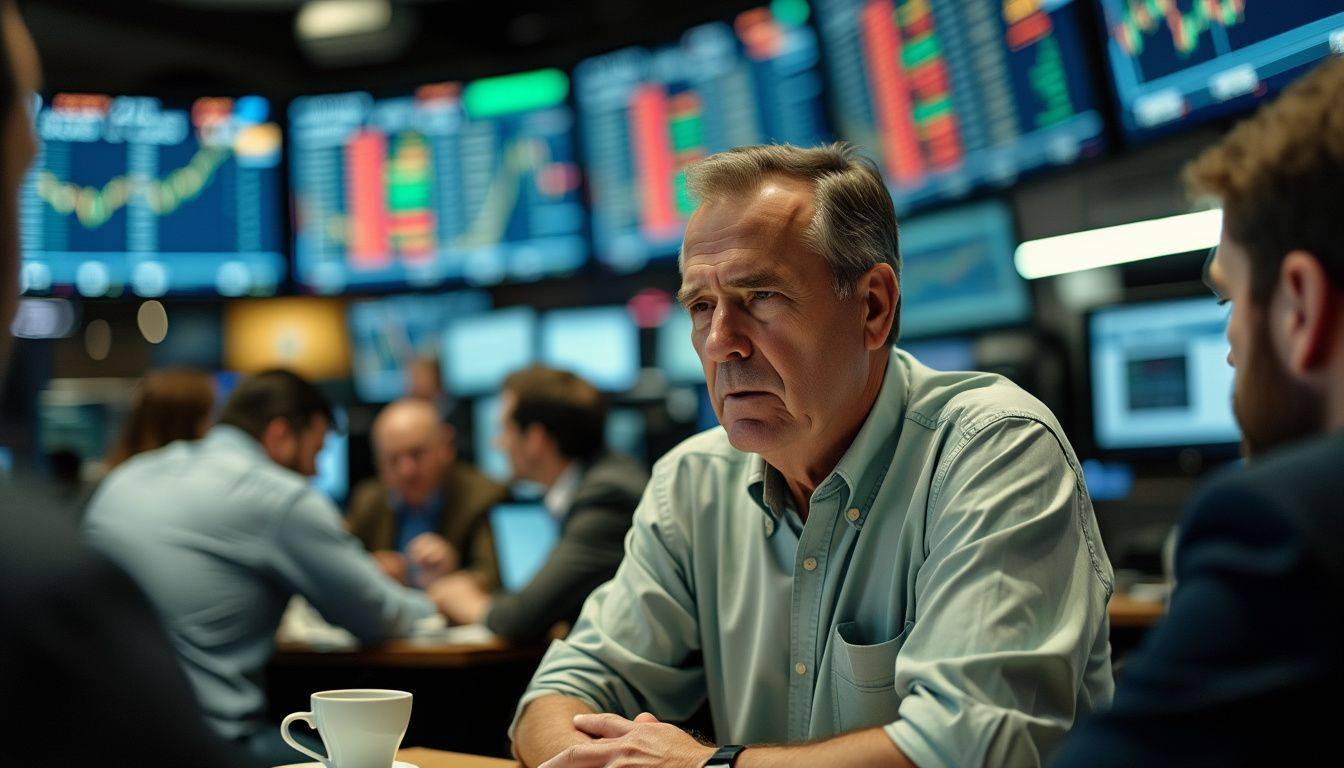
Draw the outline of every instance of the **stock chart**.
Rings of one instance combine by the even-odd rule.
[[[842,137],[860,145],[880,163],[899,210],[961,196],[978,187],[1007,185],[1032,168],[1067,163],[1102,150],[1103,124],[1090,83],[1075,0],[816,0],[819,29],[825,46],[838,131]]]
[[[629,48],[581,62],[575,70],[575,94],[580,113],[592,207],[594,241],[598,259],[618,271],[635,271],[652,259],[675,254],[687,220],[695,205],[686,187],[685,167],[704,156],[736,146],[775,142],[809,146],[828,140],[816,33],[808,24],[811,9],[804,0],[786,0],[739,14],[732,24],[712,23],[690,29],[677,44],[657,49]]]
[[[573,113],[566,105],[569,78],[553,69],[469,82],[425,85],[409,96],[379,99],[365,92],[297,98],[290,110],[297,279],[306,287],[323,294],[347,289],[439,285],[453,280],[482,285],[571,273],[588,259],[579,175],[573,148]]]
[[[201,98],[185,103],[166,102],[157,98],[60,93],[37,101],[34,116],[40,150],[21,193],[23,264],[21,274],[23,289],[31,294],[75,290],[90,297],[119,295],[128,290],[147,297],[176,293],[215,293],[230,296],[274,294],[285,273],[281,231],[283,203],[278,183],[282,133],[270,119],[269,104],[263,97]]]
[[[1240,109],[1274,92],[1330,54],[1344,54],[1344,8],[1338,0],[1294,0],[1285,3],[1266,0],[1101,0],[1108,37],[1108,53],[1125,129],[1131,137],[1140,137]]]
[[[910,218],[902,223],[900,236],[902,257],[901,285],[902,293],[901,336],[911,338],[964,332],[1023,322],[1031,316],[1029,289],[1014,268],[1012,259],[1016,244],[1012,217],[1005,205],[989,201]]]

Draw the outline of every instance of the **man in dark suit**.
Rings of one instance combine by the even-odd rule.
[[[451,426],[443,424],[435,404],[411,397],[388,405],[376,419],[371,433],[379,477],[362,483],[352,495],[346,520],[347,528],[360,539],[386,573],[408,585],[422,587],[447,574],[460,570],[469,573],[490,589],[499,585],[498,566],[488,516],[489,510],[508,496],[507,489],[456,458]]]
[[[544,504],[561,525],[560,541],[532,580],[520,592],[492,594],[473,579],[453,575],[430,586],[429,594],[449,618],[461,623],[483,623],[498,635],[513,638],[541,637],[558,622],[575,619],[589,593],[613,576],[622,558],[624,538],[648,479],[647,471],[632,458],[604,450],[605,407],[600,393],[582,378],[568,372],[536,367],[512,374],[503,385],[498,442],[518,478],[539,483],[547,489]]]
[[[1220,199],[1224,212],[1222,240],[1205,273],[1217,296],[1233,305],[1227,328],[1236,372],[1234,403],[1249,467],[1222,475],[1197,497],[1183,522],[1176,563],[1177,586],[1167,617],[1128,663],[1111,709],[1079,728],[1058,756],[1057,766],[1186,766],[1325,765],[1339,762],[1332,736],[1344,718],[1344,389],[1344,219],[1338,208],[1344,197],[1344,59],[1321,66],[1191,164],[1185,175],[1193,191]]]
[[[0,506],[0,646],[0,766],[135,765],[155,768],[247,766],[245,754],[216,737],[208,728],[152,608],[127,575],[80,543],[71,515],[40,494],[6,486]],[[0,2],[0,191],[0,329],[0,371],[8,361],[11,341],[8,331],[16,306],[19,247],[16,192],[35,151],[31,122],[21,102],[38,88],[39,66],[33,42],[13,2]]]

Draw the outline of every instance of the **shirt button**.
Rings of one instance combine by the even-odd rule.
[[[805,570],[810,571],[814,571],[817,567],[817,559],[809,557],[803,561],[803,566]]]
[[[765,524],[765,530],[768,535],[774,534],[773,533],[775,526],[774,522],[768,519]]]
[[[807,666],[803,663],[800,662],[795,665],[794,670],[799,676],[807,674]]]
[[[859,518],[861,514],[857,508],[851,508],[846,514],[847,519],[851,522],[856,522]]]

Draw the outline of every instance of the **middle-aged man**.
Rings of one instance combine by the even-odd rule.
[[[280,742],[276,725],[267,721],[262,676],[282,614],[292,595],[301,594],[326,618],[368,643],[410,632],[417,621],[438,613],[424,593],[401,586],[384,575],[342,526],[340,512],[308,482],[332,418],[330,405],[313,385],[291,372],[276,370],[254,374],[240,383],[224,407],[218,424],[200,441],[178,443],[134,457],[110,473],[90,503],[85,523],[89,541],[128,571],[158,608],[210,723],[225,737],[245,743],[255,755],[274,764],[294,761],[296,753]]]
[[[1220,199],[1224,213],[1221,242],[1208,268],[1208,280],[1218,296],[1232,305],[1227,331],[1236,370],[1234,406],[1250,468],[1230,471],[1199,494],[1183,521],[1176,563],[1177,587],[1166,619],[1130,659],[1113,708],[1081,727],[1060,754],[1061,766],[1234,766],[1339,764],[1336,734],[1344,715],[1344,390],[1344,185],[1344,59],[1320,67],[1198,159],[1185,172],[1192,191]]]
[[[875,167],[844,144],[818,148],[750,147],[715,155],[690,168],[690,184],[701,202],[684,235],[681,294],[721,428],[691,438],[659,461],[636,515],[618,574],[590,597],[571,636],[551,647],[522,700],[512,734],[523,762],[550,766],[733,765],[919,766],[1038,765],[1079,717],[1111,701],[1107,606],[1113,579],[1075,456],[1049,410],[1006,380],[982,373],[936,373],[894,348],[900,294],[897,228],[892,202]],[[720,753],[666,722],[688,718],[708,698]]]
[[[454,574],[431,588],[431,595],[449,618],[462,623],[483,623],[497,635],[518,639],[541,637],[560,621],[574,621],[589,593],[613,576],[623,556],[622,543],[649,476],[634,459],[605,449],[606,408],[600,391],[572,372],[536,366],[511,374],[503,384],[497,443],[509,460],[514,477],[545,486],[544,505],[560,525],[560,540],[534,577],[519,592],[491,594],[475,580]]]
[[[388,405],[376,418],[371,435],[379,477],[363,482],[352,495],[346,522],[348,529],[363,542],[385,572],[403,582],[420,588],[459,569],[491,588],[500,582],[488,511],[509,496],[506,488],[457,458],[452,427],[444,424],[434,403],[418,398],[407,398]]]
[[[207,726],[154,611],[129,577],[107,559],[83,546],[69,516],[40,493],[9,484],[0,499],[0,691],[0,766],[39,766],[134,765],[146,768],[239,768],[248,764],[246,753],[216,736]],[[9,331],[18,296],[19,234],[17,224],[17,191],[36,150],[30,117],[22,102],[38,89],[39,65],[36,50],[20,14],[11,0],[0,1],[0,372],[8,364],[11,341]]]

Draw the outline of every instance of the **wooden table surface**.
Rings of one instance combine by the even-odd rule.
[[[1145,628],[1153,626],[1165,615],[1165,603],[1155,601],[1137,600],[1124,593],[1117,592],[1112,596],[1108,608],[1112,627],[1137,628]]]
[[[319,666],[398,667],[405,668],[428,667],[447,669],[517,661],[539,660],[545,651],[545,644],[513,645],[500,640],[476,644],[454,645],[429,643],[413,640],[391,640],[377,646],[346,651],[325,651],[303,643],[280,643],[271,663],[280,666]]]
[[[418,768],[518,768],[518,764],[514,761],[420,748],[406,748],[398,751],[396,760],[414,765]],[[301,763],[279,768],[305,768],[320,764],[314,763]]]

